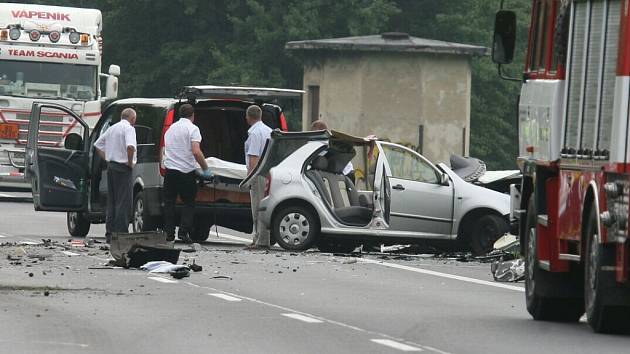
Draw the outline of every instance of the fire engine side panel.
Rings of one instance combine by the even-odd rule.
[[[588,189],[592,181],[599,186],[603,174],[599,172],[572,170],[560,170],[559,200],[558,207],[559,228],[558,239],[580,241],[581,237],[582,223],[582,217],[584,210],[585,201]]]
[[[533,148],[533,157],[538,160],[547,161],[553,161],[560,158],[561,140],[561,116],[564,105],[564,94],[565,80],[530,80],[523,84],[521,91],[521,99],[519,103],[519,156],[528,156],[527,148]]]
[[[628,152],[628,110],[630,90],[630,77],[626,76],[616,78],[614,98],[613,117],[610,150],[610,163],[617,164],[625,164],[627,160]]]

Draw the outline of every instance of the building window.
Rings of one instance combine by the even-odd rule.
[[[310,121],[311,123],[319,119],[319,114],[320,92],[320,87],[316,85],[312,86],[308,86],[309,103],[310,111]]]

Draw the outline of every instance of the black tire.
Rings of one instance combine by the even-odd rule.
[[[138,232],[151,231],[157,230],[158,226],[158,218],[149,215],[146,206],[146,197],[144,191],[141,191],[135,194],[134,201],[132,219],[132,228],[134,232]]]
[[[602,271],[602,266],[614,265],[615,261],[615,250],[614,245],[608,245],[600,243],[597,226],[595,209],[593,207],[589,215],[586,237],[585,264],[584,280],[585,278],[584,296],[587,321],[594,331],[600,333],[628,333],[630,329],[628,322],[630,315],[630,301],[626,290],[617,286],[614,271]]]
[[[271,236],[283,249],[300,251],[309,249],[318,238],[320,230],[320,223],[315,213],[308,208],[301,206],[288,206],[278,211],[272,221]]]
[[[84,213],[78,212],[67,212],[67,227],[69,232],[71,236],[76,237],[85,237],[89,232],[91,224],[89,219],[86,217]]]
[[[210,232],[212,224],[209,221],[195,219],[192,232],[191,231],[190,238],[195,242],[201,242],[206,241],[209,237]]]
[[[546,321],[577,322],[584,312],[583,300],[579,297],[572,298],[548,296],[554,291],[554,287],[563,287],[572,286],[566,278],[568,274],[552,274],[540,268],[538,264],[536,237],[536,232],[537,218],[533,196],[530,200],[526,217],[525,235],[522,235],[521,240],[526,243],[525,252],[525,286],[526,306],[529,313],[536,320]]]
[[[317,246],[320,252],[327,253],[350,253],[354,251],[358,246],[357,242],[338,240],[326,238],[319,238],[321,239],[317,242]]]
[[[473,226],[473,230],[470,237],[470,246],[474,256],[479,256],[484,255],[492,250],[495,241],[509,231],[509,226],[506,220],[502,216],[491,214],[483,216],[477,220]]]

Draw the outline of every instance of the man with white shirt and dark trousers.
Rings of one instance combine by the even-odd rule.
[[[127,233],[132,206],[132,170],[136,163],[136,133],[133,126],[136,121],[136,112],[130,108],[125,108],[121,114],[121,120],[110,127],[105,131],[94,144],[96,151],[107,163],[107,184],[108,188],[106,218],[106,242],[110,243],[112,233]]]
[[[248,174],[255,168],[262,155],[265,145],[271,135],[272,129],[262,122],[262,111],[259,106],[253,105],[246,110],[246,120],[250,127],[248,131],[248,137],[245,143],[245,158]],[[264,194],[264,182],[260,176],[252,180],[250,193],[254,230],[253,242],[248,248],[270,248],[270,234],[268,229],[259,221],[258,212],[258,206]]]
[[[170,126],[164,136],[163,165],[166,170],[164,181],[165,221],[164,228],[167,235],[167,241],[174,241],[175,233],[175,204],[178,195],[185,205],[181,213],[178,238],[186,243],[193,243],[190,237],[193,227],[195,202],[197,190],[196,170],[201,167],[203,171],[203,176],[207,178],[212,176],[200,147],[201,135],[198,127],[194,123],[194,107],[189,104],[182,104],[179,109],[180,119]]]

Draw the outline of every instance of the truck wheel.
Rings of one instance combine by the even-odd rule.
[[[585,276],[584,296],[587,321],[594,331],[600,333],[628,333],[630,329],[628,322],[630,315],[630,304],[625,290],[618,287],[616,283],[614,271],[602,271],[602,266],[615,264],[615,250],[608,245],[600,243],[600,238],[598,234],[595,208],[592,208],[589,217],[586,236],[585,269],[584,278]]]
[[[537,249],[537,240],[536,236],[537,218],[533,196],[529,203],[526,219],[525,234],[521,241],[526,243],[525,253],[525,284],[526,306],[528,311],[535,320],[570,322],[577,322],[584,312],[583,307],[583,302],[581,298],[552,297],[548,295],[553,292],[553,286],[570,286],[563,277],[567,274],[553,274],[541,269],[538,264]]]
[[[481,217],[474,225],[470,240],[470,246],[474,256],[480,256],[486,254],[493,249],[494,242],[499,238],[509,231],[509,226],[502,216],[492,214],[488,214]]]
[[[152,231],[156,230],[158,225],[157,218],[149,215],[146,205],[146,197],[144,191],[139,191],[136,195],[134,199],[134,206],[132,220],[133,231],[135,232]]]
[[[309,209],[302,206],[288,206],[276,213],[272,221],[272,225],[271,232],[276,242],[283,248],[289,250],[308,250],[316,240],[319,234],[320,228],[319,221],[315,213]]]
[[[91,224],[89,219],[86,217],[84,213],[78,212],[67,212],[67,227],[69,232],[71,236],[76,237],[85,237],[89,232]]]
[[[205,241],[209,238],[210,230],[212,225],[208,222],[201,220],[195,220],[194,223],[192,232],[190,235],[191,239],[195,242],[201,242]]]

